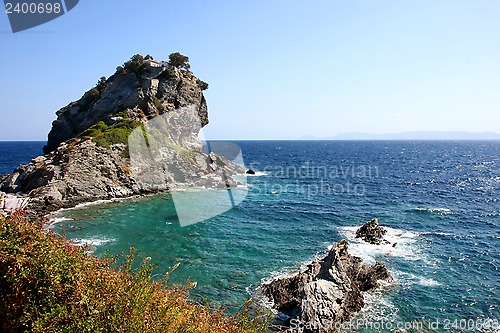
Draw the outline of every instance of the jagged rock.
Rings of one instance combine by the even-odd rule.
[[[172,66],[153,67],[149,66],[140,72],[130,70],[126,71],[118,71],[105,81],[105,85],[102,89],[93,88],[86,92],[79,101],[73,102],[56,112],[57,118],[52,124],[52,128],[48,135],[48,141],[44,149],[45,153],[53,151],[63,142],[77,136],[85,130],[101,121],[109,125],[116,121],[116,114],[127,110],[129,117],[146,120],[153,118],[163,113],[189,106],[194,106],[197,116],[196,122],[204,126],[208,123],[207,105],[197,78],[190,72],[181,70]]]
[[[378,282],[380,280],[387,280],[391,278],[391,277],[386,267],[385,263],[379,262],[369,267],[365,266],[361,268],[358,274],[357,283],[361,291],[367,291],[371,289],[379,287]]]
[[[365,241],[371,244],[377,245],[384,244],[389,244],[389,242],[382,237],[388,232],[384,228],[380,226],[377,218],[375,218],[370,221],[366,223],[362,226],[356,231],[356,238],[361,238]]]
[[[324,258],[315,260],[309,264],[301,271],[289,276],[276,279],[261,286],[260,291],[272,301],[275,308],[288,317],[287,321],[283,323],[286,327],[301,327],[300,329],[294,328],[292,332],[335,332],[330,328],[335,327],[335,323],[340,323],[349,319],[355,312],[360,311],[364,304],[364,300],[362,292],[367,291],[378,286],[377,279],[391,279],[390,275],[383,263],[378,263],[370,267],[363,263],[360,258],[349,255],[347,241],[343,240],[334,246]]]

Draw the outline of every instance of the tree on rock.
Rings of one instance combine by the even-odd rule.
[[[104,91],[107,85],[107,80],[105,76],[104,76],[100,78],[96,85],[96,87],[100,94]]]
[[[178,68],[183,69],[189,70],[190,66],[189,61],[189,57],[183,55],[178,52],[174,52],[176,53],[171,53],[169,56],[169,63],[173,66]]]

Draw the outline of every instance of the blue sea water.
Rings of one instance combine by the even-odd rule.
[[[29,162],[33,158],[43,154],[42,149],[46,142],[44,141],[0,141],[0,175],[11,173],[17,167],[21,164],[25,164]]]
[[[415,331],[458,332],[498,332],[494,325],[500,318],[500,142],[436,141],[236,141],[241,148],[247,167],[258,171],[256,176],[248,177],[249,195],[237,207],[203,222],[185,227],[180,226],[172,200],[168,194],[82,207],[57,213],[50,228],[80,243],[91,244],[96,255],[103,255],[108,248],[112,254],[127,253],[131,245],[144,257],[150,257],[157,266],[155,273],[160,277],[178,262],[180,267],[171,275],[172,282],[182,282],[189,278],[198,283],[191,296],[236,308],[266,279],[298,269],[300,265],[326,252],[330,246],[345,237],[351,242],[350,251],[370,263],[384,260],[396,281],[367,295],[365,308],[356,318],[362,325],[347,330],[369,332],[392,332],[397,325],[417,325]],[[373,217],[378,217],[381,224],[388,227],[388,237],[397,247],[369,245],[353,238],[355,229]],[[490,320],[490,326],[481,325]]]

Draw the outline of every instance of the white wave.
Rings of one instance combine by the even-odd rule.
[[[83,246],[87,245],[93,247],[95,247],[103,245],[107,243],[113,243],[117,240],[113,239],[103,238],[91,238],[87,239],[83,238],[74,238],[76,239],[71,239],[71,241],[74,245],[79,246]]]
[[[300,269],[294,268],[296,269],[292,269],[289,267],[278,271],[274,271],[270,272],[268,276],[261,279],[261,285],[267,284],[275,280],[292,276],[300,271]]]
[[[426,208],[420,207],[418,207],[414,209],[415,211],[432,213],[439,214],[450,214],[452,213],[451,209],[447,208],[435,207]]]
[[[101,204],[110,203],[116,200],[112,200],[107,199],[105,200],[99,200],[91,202],[82,203],[75,206],[74,209],[77,209],[89,206],[92,206]]]
[[[67,221],[74,221],[74,219],[67,217],[62,216],[62,217],[53,215],[49,215],[49,219],[48,223],[43,226],[44,230],[49,230],[53,228],[56,224]]]
[[[432,278],[396,270],[391,271],[391,272],[395,281],[399,284],[405,286],[418,285],[426,287],[439,287],[443,284]]]
[[[290,277],[300,272],[304,272],[309,264],[315,260],[325,257],[327,254],[327,252],[317,252],[315,255],[301,262],[299,266],[290,267],[284,267],[279,270],[270,272],[267,276],[261,279],[260,285],[266,284],[278,279],[283,278]],[[329,249],[332,247],[330,245]]]
[[[441,283],[431,278],[420,277],[418,281],[419,284],[423,286],[434,287],[442,286],[441,285]]]
[[[400,321],[399,309],[386,295],[386,290],[383,288],[377,288],[379,289],[372,290],[363,294],[364,298],[365,304],[358,314],[356,319],[360,319],[362,322],[373,323],[395,323]]]
[[[106,203],[110,203],[114,201],[116,201],[119,199],[108,199],[106,200],[100,200],[78,204],[73,207],[67,208],[61,208],[54,213],[56,213],[68,211],[71,211],[77,209],[83,208],[89,206],[97,205]]]
[[[76,209],[85,208],[85,207],[98,205],[110,203],[126,201],[130,201],[136,199],[140,197],[146,197],[158,195],[159,194],[147,194],[145,195],[134,195],[127,197],[119,198],[107,199],[99,200],[78,204],[73,207],[67,208],[62,208],[56,211],[55,213],[74,210]]]
[[[51,225],[59,223],[66,221],[73,221],[74,219],[67,217],[53,217],[49,219]]]
[[[249,177],[253,177],[266,176],[270,174],[268,172],[260,171],[255,171],[255,174],[245,174],[245,176]]]
[[[376,262],[376,257],[389,256],[401,257],[407,260],[414,261],[425,259],[418,249],[415,244],[419,235],[418,233],[412,232],[386,227],[384,227],[387,232],[384,238],[390,243],[377,245],[368,243],[361,239],[354,236],[359,227],[340,227],[339,230],[340,234],[348,240],[350,244],[350,253],[360,257],[369,264],[372,264]]]

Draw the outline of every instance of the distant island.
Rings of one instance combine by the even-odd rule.
[[[455,131],[413,131],[411,132],[389,133],[379,134],[371,133],[353,132],[341,133],[337,135],[329,137],[316,137],[309,135],[299,138],[299,140],[500,140],[500,133],[492,132],[477,132]]]

